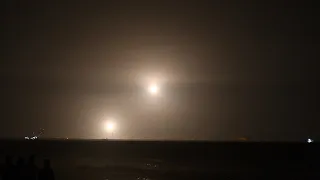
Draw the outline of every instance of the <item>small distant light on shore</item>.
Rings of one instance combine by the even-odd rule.
[[[308,139],[307,141],[308,143],[312,143],[314,141],[312,139]]]

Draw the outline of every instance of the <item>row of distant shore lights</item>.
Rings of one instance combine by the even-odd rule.
[[[113,131],[114,127],[114,124],[112,123],[108,123],[106,128],[107,128],[108,131]],[[35,140],[39,138],[36,136],[32,136],[34,137],[25,137],[26,140]],[[307,139],[307,143],[312,143],[315,141],[312,139]]]
[[[30,137],[26,136],[25,139],[28,140],[34,140],[39,138],[36,136]]]

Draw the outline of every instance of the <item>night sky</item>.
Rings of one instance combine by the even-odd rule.
[[[230,3],[213,1],[103,1],[19,1],[8,0],[1,5],[1,64],[0,68],[1,86],[0,94],[1,102],[0,137],[9,137],[22,138],[41,128],[46,129],[43,137],[96,138],[134,139],[233,140],[239,137],[247,137],[253,140],[304,140],[309,137],[320,140],[320,127],[317,95],[320,89],[315,87],[319,81],[318,74],[319,32],[317,28],[318,19],[315,15],[317,10],[313,4],[305,4],[288,1],[284,3],[261,3]],[[156,95],[151,95],[146,89],[151,81],[158,85],[160,92]],[[117,125],[112,135],[104,129],[105,122],[111,119]]]

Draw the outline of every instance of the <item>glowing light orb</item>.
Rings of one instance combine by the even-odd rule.
[[[108,121],[105,126],[105,130],[108,132],[113,132],[115,129],[115,124],[112,122]]]
[[[159,89],[157,85],[155,84],[151,84],[153,85],[150,85],[148,89],[149,93],[153,94],[154,95],[158,93]]]

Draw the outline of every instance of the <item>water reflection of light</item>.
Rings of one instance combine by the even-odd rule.
[[[152,180],[150,178],[146,177],[138,177],[135,179],[140,180]]]

